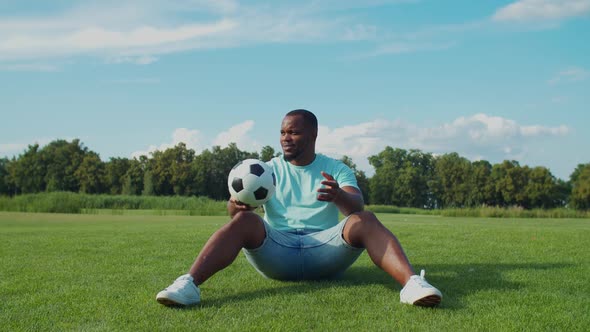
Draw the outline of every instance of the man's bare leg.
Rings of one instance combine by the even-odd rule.
[[[355,247],[364,247],[374,263],[397,281],[404,286],[411,276],[415,274],[413,269],[406,256],[398,240],[376,217],[372,212],[364,211],[350,215],[343,231],[343,235],[346,242]]]
[[[239,212],[234,216],[232,220],[214,233],[209,239],[198,255],[189,272],[190,275],[194,278],[194,282],[197,286],[201,284],[214,274],[228,266],[235,260],[242,248],[253,249],[259,247],[264,241],[266,234],[262,219],[256,214],[252,212]]]

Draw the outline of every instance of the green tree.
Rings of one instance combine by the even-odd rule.
[[[105,191],[106,183],[106,168],[104,162],[100,158],[98,154],[94,152],[88,152],[84,157],[80,165],[74,173],[80,185],[80,192],[84,193],[93,194],[103,193]]]
[[[472,174],[471,163],[466,159],[453,152],[454,153],[445,154],[434,159],[434,170],[432,180],[430,183],[431,189],[440,208],[453,207],[464,207],[468,204],[471,187],[471,178]]]
[[[507,206],[519,206],[528,208],[529,204],[525,189],[528,181],[530,170],[527,166],[521,167],[517,161],[509,161],[505,160],[503,163],[494,165],[492,169],[492,178],[495,184],[497,196],[501,202],[500,205]]]
[[[214,182],[210,178],[211,171],[210,166],[213,162],[213,156],[212,152],[207,149],[196,156],[192,164],[191,165],[194,176],[194,182],[195,186],[194,190],[196,196],[204,196],[211,197],[209,190],[209,185]]]
[[[172,149],[168,149],[166,152],[170,154],[171,164],[170,163],[172,177],[171,182],[174,194],[179,195],[184,195],[186,196],[194,194],[194,175],[192,171],[191,165],[195,157],[195,151],[191,149],[188,149],[184,143],[180,143]]]
[[[491,180],[492,165],[486,160],[472,162],[471,168],[470,187],[470,192],[468,202],[468,206],[493,205],[497,203],[494,201],[495,191],[495,187]]]
[[[370,188],[370,201],[374,204],[396,205],[400,206],[401,202],[398,197],[394,194],[395,186],[395,182],[398,177],[404,161],[407,155],[407,151],[399,148],[394,149],[394,148],[387,146],[384,150],[375,155],[369,157],[369,163],[375,168],[375,173],[369,182]]]
[[[575,183],[580,175],[581,172],[586,168],[588,164],[578,164],[570,176],[570,182],[571,184]]]
[[[10,182],[14,184],[15,188],[15,194],[24,193],[37,193],[45,190],[46,186],[45,177],[47,168],[39,150],[39,144],[35,144],[33,145],[29,145],[27,150],[10,164],[8,168]]]
[[[431,154],[424,153],[419,150],[405,150],[388,146],[383,151],[376,155],[369,157],[369,162],[375,169],[375,174],[370,180],[370,199],[373,204],[382,204],[402,206],[419,207],[421,208],[434,206],[432,194],[429,189],[428,184],[432,176],[433,166],[433,158]]]
[[[129,161],[129,166],[126,172],[123,177],[123,184],[121,189],[121,193],[125,195],[141,195],[144,188],[144,181],[146,170],[148,166],[148,157],[143,155],[138,158],[140,159],[135,158]],[[153,186],[150,185],[149,190],[145,192],[150,194],[148,195],[153,195]]]
[[[74,139],[71,143],[64,140],[56,140],[51,142],[40,151],[43,161],[47,168],[45,175],[46,191],[69,191],[78,192],[80,188],[80,184],[77,178],[74,174],[82,162],[85,156],[88,152],[88,149],[82,145],[78,139]]]
[[[151,196],[155,195],[153,180],[153,176],[150,170],[147,170],[144,174],[142,195],[145,196]]]
[[[0,158],[0,196],[3,195],[12,195],[13,193],[13,189],[11,188],[9,174],[9,164],[10,162],[8,158]]]
[[[155,195],[189,195],[194,193],[194,177],[191,166],[195,156],[195,152],[191,149],[187,149],[185,143],[178,143],[175,147],[167,149],[163,151],[156,151],[152,153],[152,158],[150,164],[150,171]]]
[[[555,201],[554,205],[560,207],[564,207],[568,205],[569,203],[570,196],[572,192],[572,186],[570,182],[569,181],[565,181],[561,179],[557,179],[556,186],[556,192],[554,197]]]
[[[172,177],[171,160],[171,154],[166,154],[165,151],[160,151],[158,150],[151,153],[152,157],[150,161],[150,165],[149,172],[145,172],[144,185],[151,184],[153,191],[153,195],[173,195],[173,187],[171,181]],[[150,180],[146,177],[152,178]]]
[[[270,146],[264,146],[261,151],[260,156],[260,160],[264,161],[265,162],[269,161],[274,157],[280,155],[277,153],[275,153],[275,149]]]
[[[556,206],[557,201],[556,197],[557,191],[557,181],[547,168],[540,166],[531,169],[528,177],[528,181],[525,187],[525,192],[531,208],[552,208]]]
[[[128,185],[131,185],[130,179],[127,179],[125,176],[131,164],[130,160],[126,158],[110,158],[110,161],[106,163],[106,184],[108,188],[109,193],[115,195],[123,193],[123,187],[125,182],[129,181]]]
[[[260,159],[258,153],[245,152],[238,149],[236,143],[230,143],[227,147],[223,148],[219,146],[215,146],[210,150],[205,150],[199,155],[195,157],[192,168],[195,179],[196,195],[204,195],[210,198],[218,200],[226,200],[229,196],[229,192],[227,186],[227,177],[232,167],[240,161],[251,158]]]
[[[573,208],[585,210],[590,209],[590,163],[582,166],[578,165],[575,172],[575,177],[573,173],[571,178],[576,181],[572,181],[572,190],[570,198],[570,203]]]

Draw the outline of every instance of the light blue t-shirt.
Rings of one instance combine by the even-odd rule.
[[[304,229],[313,230],[323,230],[338,224],[338,209],[334,203],[317,200],[317,189],[323,186],[321,182],[325,179],[320,172],[323,171],[333,176],[338,183],[340,187],[349,186],[359,188],[353,171],[341,161],[333,159],[321,154],[316,154],[316,158],[311,164],[304,166],[295,166],[284,160],[282,156],[274,158],[267,163],[274,169],[277,182],[275,194],[264,206],[265,215],[264,219],[273,227],[280,230]]]

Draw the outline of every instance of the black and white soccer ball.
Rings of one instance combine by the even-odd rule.
[[[262,205],[271,198],[275,191],[276,181],[275,175],[271,167],[265,163],[257,159],[246,159],[236,164],[229,173],[228,180],[228,186],[230,194],[237,200],[245,204],[255,207]]]

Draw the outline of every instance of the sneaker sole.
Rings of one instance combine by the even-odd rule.
[[[442,299],[440,296],[436,295],[430,295],[425,297],[424,297],[414,302],[413,305],[425,307],[432,307],[436,306],[440,303]]]
[[[157,298],[157,302],[165,306],[172,307],[184,307],[185,305],[176,302],[166,298]]]

